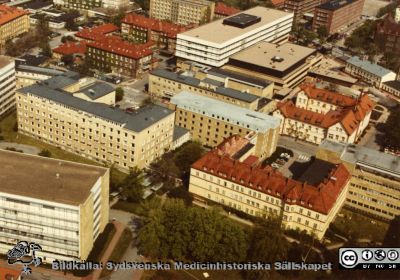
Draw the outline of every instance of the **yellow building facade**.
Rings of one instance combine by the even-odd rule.
[[[0,48],[4,48],[5,44],[7,41],[16,37],[29,31],[30,25],[29,15],[27,11],[4,5],[0,5]]]

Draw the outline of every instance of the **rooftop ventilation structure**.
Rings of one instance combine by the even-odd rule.
[[[274,58],[273,56],[271,60],[274,62],[280,62],[284,61],[284,58],[283,58],[279,56],[274,56]]]
[[[245,28],[255,24],[261,21],[261,17],[256,16],[244,13],[241,13],[234,16],[230,17],[229,17],[223,20],[223,24],[239,28]]]

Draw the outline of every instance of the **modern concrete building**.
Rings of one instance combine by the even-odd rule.
[[[283,6],[284,9],[286,10],[294,13],[294,22],[298,22],[303,18],[304,14],[314,14],[314,9],[319,5],[330,0],[285,0]]]
[[[171,53],[175,53],[176,46],[177,34],[181,33],[187,30],[188,28],[182,25],[174,24],[164,20],[160,20],[146,17],[145,16],[133,13],[129,13],[122,19],[121,26],[121,33],[129,39],[137,43],[145,43],[149,41],[153,41],[156,44],[157,48],[165,50]]]
[[[2,167],[0,171],[1,182],[0,187],[0,253],[5,254],[15,246],[17,242],[22,240],[39,244],[43,250],[36,253],[48,264],[55,260],[86,260],[96,239],[104,229],[109,220],[109,169],[100,167],[47,158],[0,150],[0,163]]]
[[[261,41],[274,42],[282,42],[287,40],[292,27],[293,14],[273,9],[261,7],[255,7],[233,16],[217,20],[212,22],[190,30],[186,32],[178,34],[176,53],[179,67],[179,61],[185,60],[189,60],[208,65],[219,67],[228,62],[230,56]]]
[[[129,0],[54,0],[54,5],[58,7],[61,7],[69,9],[80,10],[88,10],[100,7],[117,10],[121,8],[128,7],[130,3]]]
[[[9,111],[14,109],[15,105],[15,91],[16,85],[15,64],[14,59],[10,57],[4,56],[0,56],[0,118]]]
[[[272,112],[275,108],[275,102],[272,101],[272,94],[273,84],[264,82],[238,75],[234,75],[227,71],[222,71],[218,69],[213,69],[206,72],[208,73],[196,72],[185,72],[180,74],[160,69],[155,69],[149,76],[149,93],[156,98],[164,102],[169,102],[172,97],[182,91],[187,91],[196,94],[208,97],[245,108],[255,111],[268,112]]]
[[[221,143],[226,138],[235,134],[238,134],[243,137],[248,137],[256,147],[255,155],[263,159],[269,156],[275,151],[279,135],[279,119],[266,114],[257,112],[207,97],[187,92],[182,92],[171,99],[172,108],[176,110],[175,124],[190,131],[192,135],[192,139],[200,141],[204,146],[214,147]]]
[[[369,84],[374,86],[378,88],[382,88],[382,83],[389,81],[396,80],[396,73],[377,64],[371,62],[367,60],[363,60],[356,56],[354,56],[349,59],[346,62],[345,72],[360,78]]]
[[[7,41],[27,32],[29,31],[30,25],[28,11],[11,7],[4,5],[0,5],[0,50],[4,48],[5,44]]]
[[[244,212],[252,216],[265,217],[272,216],[278,218],[286,229],[303,230],[319,239],[323,237],[329,225],[344,204],[347,192],[350,175],[343,164],[336,165],[320,160],[315,161],[299,180],[284,177],[281,173],[269,166],[262,168],[258,163],[257,157],[254,156],[251,145],[244,139],[234,137],[226,140],[216,148],[209,152],[192,165],[190,176],[189,190],[194,196],[195,202],[208,203],[209,201]]]
[[[278,109],[272,114],[281,119],[280,133],[284,135],[288,135],[297,139],[319,144],[325,139],[329,139],[333,141],[347,143],[355,143],[360,137],[368,125],[372,110],[375,104],[366,94],[356,97],[347,96],[339,93],[317,88],[312,85],[303,85],[302,90],[297,94],[296,105],[290,100],[277,105]]]
[[[179,24],[185,25],[192,24],[198,24],[200,25],[209,22],[213,19],[215,3],[211,1],[203,0],[150,0],[150,7],[149,11],[150,17],[163,20],[168,20],[174,23]]]
[[[96,82],[91,84],[86,80],[62,76],[57,76],[37,84],[22,88],[17,91],[17,108],[18,128],[20,132],[36,138],[40,140],[87,158],[108,164],[114,164],[120,168],[127,170],[136,167],[143,168],[160,156],[171,147],[173,139],[174,121],[174,112],[165,108],[155,105],[143,107],[132,113],[127,112],[112,106],[115,101],[115,90],[107,84]]]
[[[258,78],[267,81],[274,82],[274,92],[288,88],[292,89],[303,82],[309,70],[319,65],[322,59],[322,55],[318,54],[316,50],[311,48],[301,46],[290,43],[286,43],[279,45],[262,41],[231,56],[228,63],[222,69],[234,71],[246,75]]]
[[[391,220],[400,215],[400,161],[399,157],[358,145],[347,145],[328,141],[324,141],[319,147],[317,154],[317,158],[330,161],[336,164],[343,163],[348,169],[352,175],[347,196],[345,205],[357,212],[359,212],[385,220]]]
[[[313,22],[313,29],[316,31],[320,27],[325,26],[329,34],[332,34],[339,31],[350,24],[360,20],[365,0],[331,0],[320,5],[315,8]]]

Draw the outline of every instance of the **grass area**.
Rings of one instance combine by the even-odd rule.
[[[108,260],[108,261],[119,262],[121,261],[128,247],[129,247],[132,240],[133,239],[131,231],[127,228],[125,228],[121,235],[121,236],[112,253]],[[105,269],[104,268],[101,274],[102,277],[110,274],[112,271]]]
[[[135,203],[123,201],[120,200],[110,208],[120,210],[128,212],[135,214],[139,214],[138,208],[139,210],[140,205],[139,203]]]
[[[334,232],[347,238],[354,237],[358,239],[363,238],[370,239],[377,242],[382,242],[384,238],[389,227],[388,224],[363,215],[352,212],[346,209],[341,209],[343,210],[339,213],[344,215],[341,217],[337,216],[335,220],[332,224],[331,228]]]
[[[228,279],[233,280],[243,280],[243,278],[238,271],[220,271],[216,270],[210,271],[203,271],[193,270],[189,271],[177,270],[172,270],[168,271],[145,271],[141,279],[142,280],[186,280],[205,279],[203,275],[204,272],[206,272],[211,276],[206,279],[214,280]]]
[[[0,120],[0,134],[3,138],[4,141],[34,146],[42,150],[46,150],[50,152],[52,158],[76,162],[80,163],[100,166],[104,166],[103,164],[93,161],[72,153],[68,152],[57,147],[25,135],[23,135],[15,131],[16,121],[16,114],[14,111],[13,113]],[[113,173],[112,179],[115,178],[118,180],[122,180],[126,175],[126,174],[114,168]]]

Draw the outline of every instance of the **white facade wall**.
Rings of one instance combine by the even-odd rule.
[[[263,26],[252,30],[240,36],[231,39],[220,44],[185,35],[184,33],[177,35],[176,56],[180,58],[198,62],[204,64],[220,67],[228,62],[230,56],[242,50],[255,44],[260,41],[275,42],[280,41],[288,37],[292,27],[293,15],[290,14]]]
[[[15,64],[13,60],[12,62],[0,69],[0,117],[15,106],[15,89],[16,85],[15,68]]]

